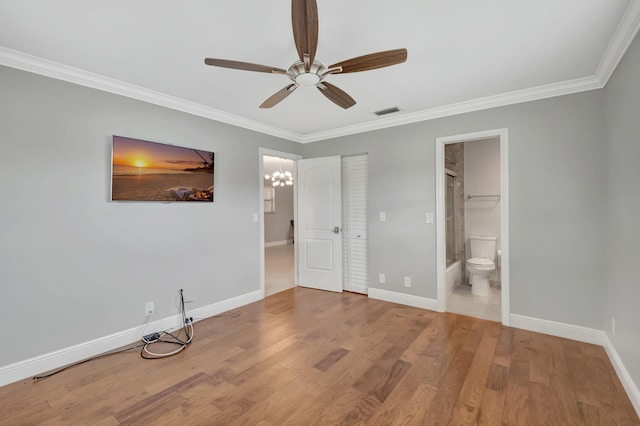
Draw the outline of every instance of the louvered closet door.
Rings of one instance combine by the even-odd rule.
[[[368,233],[367,214],[368,158],[367,154],[358,156],[342,158],[342,214],[343,232],[342,236],[343,258],[343,286],[344,290],[366,294],[368,290]]]

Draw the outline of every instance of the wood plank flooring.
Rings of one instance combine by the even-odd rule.
[[[640,425],[638,418],[602,347],[502,326],[498,323],[447,313],[443,314],[370,299],[351,293],[338,294],[295,287],[234,311],[237,315],[212,318],[195,323],[195,340],[187,350],[172,358],[143,361],[135,351],[91,361],[37,382],[26,380],[0,388],[0,425],[60,424],[115,425],[121,424],[186,425],[529,425]]]

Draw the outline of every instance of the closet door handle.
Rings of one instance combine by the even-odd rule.
[[[337,226],[333,228],[333,232],[336,234],[339,234],[340,232],[340,228]]]

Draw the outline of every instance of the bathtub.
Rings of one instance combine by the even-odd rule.
[[[446,290],[447,294],[450,294],[456,286],[462,284],[463,278],[462,262],[457,261],[449,265],[446,269],[445,277],[446,283]]]

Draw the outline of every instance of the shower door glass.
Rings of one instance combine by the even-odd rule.
[[[445,198],[446,210],[445,214],[446,220],[446,262],[448,266],[458,260],[457,239],[456,201],[457,189],[457,177],[446,172],[446,187]]]

